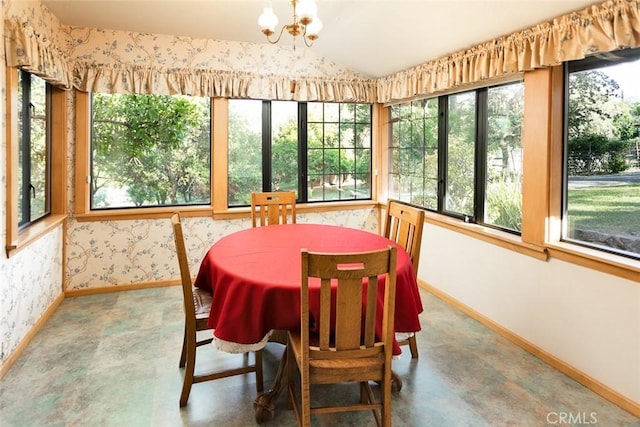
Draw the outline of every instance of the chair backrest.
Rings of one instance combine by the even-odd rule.
[[[404,248],[410,257],[417,275],[420,253],[420,249],[424,220],[424,210],[404,204],[395,200],[389,199],[387,205],[385,226],[383,235],[392,240]]]
[[[391,244],[388,248],[371,252],[330,254],[324,253],[313,253],[302,249],[301,316],[301,342],[304,359],[326,359],[383,356],[391,362],[394,327],[395,294],[396,286],[396,264],[397,248]],[[318,342],[310,346],[309,285],[309,278],[320,283],[320,317],[313,322],[319,322]],[[378,286],[384,286],[384,302],[381,312],[378,306]],[[381,330],[381,334],[376,339],[376,317],[382,313]],[[380,277],[385,277],[384,285],[379,284]]]
[[[251,218],[253,227],[277,224],[296,223],[296,198],[294,190],[285,192],[254,192],[251,196]]]
[[[181,281],[183,293],[183,297],[185,316],[187,323],[187,329],[191,326],[195,329],[195,318],[196,320],[192,280],[190,272],[187,253],[184,238],[180,216],[178,212],[175,212],[171,217],[174,239],[181,277]],[[193,325],[189,324],[193,321]]]

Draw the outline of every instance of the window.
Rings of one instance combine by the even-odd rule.
[[[474,216],[474,190],[476,135],[476,92],[467,92],[453,95],[447,97],[447,107],[443,116],[446,120],[446,130],[444,166],[444,211],[459,216],[470,218]]]
[[[402,200],[434,211],[438,211],[438,122],[438,98],[434,98],[393,106],[391,110],[390,163],[389,188],[389,195]]]
[[[42,79],[25,71],[19,71],[18,78],[18,141],[19,145],[18,156],[18,228],[22,229],[50,213],[50,159],[51,133],[50,118],[51,92],[49,85]]]
[[[211,130],[210,99],[182,96],[95,94],[92,98],[90,166],[90,208],[94,210],[109,209],[190,205],[209,205],[211,196]]]
[[[6,75],[6,178],[6,254],[10,256],[62,224],[66,217],[66,208],[67,170],[65,166],[68,152],[67,141],[67,91],[52,86],[42,78],[13,67],[6,67]]]
[[[245,206],[250,204],[250,194],[254,191],[276,191],[295,190],[299,202],[371,199],[371,141],[372,109],[370,104],[332,103],[300,103],[287,101],[230,100],[228,124],[228,206]]]
[[[640,257],[640,155],[640,85],[636,77],[640,74],[640,49],[629,49],[591,57],[567,63],[565,86],[566,91],[563,212],[563,240],[597,249],[637,258]]]
[[[522,124],[524,116],[524,85],[520,83],[487,88],[486,148],[487,152],[481,157],[484,164],[483,182],[484,196],[479,203],[484,203],[482,216],[485,224],[516,231],[521,230],[522,218],[522,155],[523,151],[522,142]]]
[[[522,220],[521,198],[522,170],[522,125],[524,109],[524,84],[518,82],[391,106],[390,111],[390,134],[389,196],[440,213],[516,233],[520,231]]]

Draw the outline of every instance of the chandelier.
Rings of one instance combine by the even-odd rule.
[[[293,10],[293,23],[283,26],[280,30],[279,34],[275,40],[270,37],[275,34],[275,29],[278,24],[278,18],[274,13],[271,5],[265,7],[258,20],[258,23],[270,44],[275,44],[279,42],[285,30],[293,37],[293,48],[295,51],[296,43],[296,37],[301,36],[306,46],[310,48],[314,40],[318,39],[318,34],[322,28],[322,24],[317,15],[317,6],[314,0],[289,0]]]

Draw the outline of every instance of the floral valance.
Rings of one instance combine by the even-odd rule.
[[[343,102],[356,101],[372,103],[376,101],[376,80],[368,80],[329,78],[309,78],[301,77],[294,80],[286,76],[267,75],[245,72],[193,69],[189,68],[171,69],[154,67],[110,65],[76,62],[73,70],[74,80],[74,87],[85,92],[179,94],[196,96],[308,101],[332,101]]]
[[[640,0],[610,0],[575,13],[565,15],[554,20],[474,47],[415,67],[378,80],[377,96],[379,102],[386,103],[429,94],[537,68],[556,65],[565,61],[579,59],[593,53],[610,51],[623,48],[640,46],[640,19],[639,14]]]
[[[67,59],[46,35],[36,33],[32,27],[13,20],[4,20],[5,51],[7,66],[18,67],[41,77],[52,84],[65,89],[72,89],[72,76]]]
[[[58,46],[44,34],[38,34],[32,22],[23,16],[5,20],[5,40],[7,65],[19,67],[39,75],[55,85],[67,89],[74,87],[84,91],[131,93],[184,94],[201,96],[305,101],[370,102],[395,102],[493,80],[512,74],[582,58],[593,53],[640,46],[640,0],[609,0],[605,2],[533,27],[376,80],[340,74],[302,77],[284,75],[261,73],[248,68],[242,71],[231,71],[237,68],[214,69],[207,64],[177,68],[162,67],[158,64],[147,65],[140,62],[95,60],[90,52],[76,56],[64,53],[62,49],[74,45],[72,37],[57,44],[70,46]]]

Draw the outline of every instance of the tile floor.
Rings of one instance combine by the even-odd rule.
[[[187,407],[180,409],[178,403],[182,377],[178,364],[182,330],[182,312],[180,287],[169,287],[65,299],[52,317],[0,382],[0,425],[4,427],[59,426],[256,426],[252,405],[256,395],[254,377],[250,375],[194,384]],[[572,414],[573,425],[620,426],[640,426],[640,420],[595,394],[423,290],[424,312],[421,316],[423,331],[419,333],[420,359],[412,360],[407,352],[393,364],[404,383],[402,391],[393,395],[393,421],[395,426],[541,426],[570,425],[559,421],[559,414]],[[376,425],[370,412],[351,414],[317,416],[313,421],[316,426],[363,426]],[[239,361],[243,356],[224,354],[208,346],[199,350],[197,369]],[[266,426],[293,426],[295,421],[283,393],[277,401],[275,418],[261,425]],[[283,346],[269,343],[264,354],[266,387],[271,383]],[[326,395],[340,396],[333,390]]]

